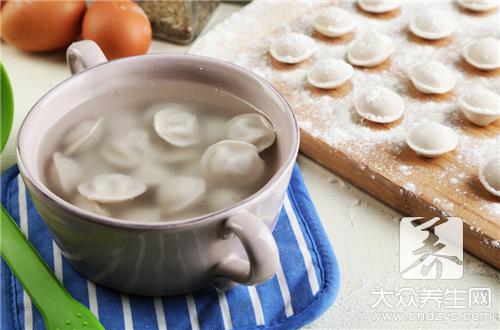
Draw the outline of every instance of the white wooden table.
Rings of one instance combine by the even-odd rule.
[[[500,327],[500,273],[469,254],[465,254],[463,279],[457,280],[403,280],[399,272],[399,219],[403,216],[303,156],[298,159],[305,180],[330,239],[340,264],[342,279],[340,293],[334,305],[319,319],[308,327],[317,329],[338,328],[476,328],[487,329]],[[22,120],[31,107],[43,94],[70,75],[66,67],[63,53],[43,54],[23,53],[6,44],[1,43],[1,60],[5,65],[13,85],[15,101],[15,121],[12,135],[16,134]],[[462,293],[475,288],[485,288],[491,290],[492,302],[490,307],[479,306],[463,309],[451,309],[439,308],[431,301],[411,310],[413,314],[405,313],[405,306],[389,307],[382,303],[377,304],[381,289],[388,292],[395,292],[402,288],[415,291],[417,299],[422,299],[422,292],[431,289],[444,293],[454,289]],[[205,29],[209,29],[243,5],[225,3],[218,8]],[[186,52],[189,48],[154,40],[150,52]],[[12,136],[1,161],[2,170],[15,163],[14,140]],[[401,317],[399,321],[387,319]],[[457,320],[445,320],[446,316]],[[377,317],[386,319],[377,321]]]

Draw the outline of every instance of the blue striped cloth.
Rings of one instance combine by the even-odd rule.
[[[334,302],[339,286],[339,270],[332,249],[305,187],[297,165],[293,173],[286,200],[274,233],[280,252],[281,266],[276,276],[265,283],[251,287],[239,286],[224,292],[211,288],[181,296],[154,298],[126,295],[105,288],[88,281],[73,269],[61,255],[59,248],[54,244],[45,225],[33,206],[16,167],[7,170],[1,177],[1,201],[62,283],[75,298],[88,307],[100,320],[106,329],[291,329],[298,328],[314,320]],[[44,329],[43,319],[8,268],[2,260],[1,275],[1,329]]]

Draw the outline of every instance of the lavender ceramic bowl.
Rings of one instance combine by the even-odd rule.
[[[196,56],[157,54],[133,57],[108,62],[96,44],[90,41],[81,41],[70,46],[67,53],[68,63],[74,75],[57,86],[36,103],[21,126],[17,148],[18,163],[22,176],[37,209],[49,228],[55,241],[69,262],[80,272],[92,281],[123,292],[146,295],[167,295],[187,292],[215,284],[224,287],[237,283],[249,285],[265,281],[274,275],[279,261],[276,244],[271,233],[277,220],[299,147],[299,131],[291,109],[282,96],[267,82],[253,73],[234,65],[213,59]],[[275,126],[277,133],[277,155],[279,167],[266,185],[255,194],[237,204],[212,214],[181,221],[157,223],[123,221],[93,214],[73,206],[56,195],[44,184],[44,165],[42,161],[49,151],[43,141],[50,136],[51,128],[76,106],[95,97],[99,93],[140,81],[154,79],[197,81],[228,92],[254,105],[265,113]]]

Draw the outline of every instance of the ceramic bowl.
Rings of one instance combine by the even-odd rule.
[[[36,208],[48,226],[56,243],[72,266],[93,282],[124,292],[143,295],[168,295],[188,292],[215,284],[224,288],[237,283],[251,285],[265,281],[274,275],[279,264],[278,252],[272,233],[281,209],[299,147],[299,130],[291,108],[277,90],[267,82],[250,71],[229,63],[205,57],[175,54],[156,54],[131,57],[108,62],[99,47],[93,41],[82,41],[69,46],[67,53],[68,63],[73,75],[50,91],[34,105],[20,128],[17,147],[18,164],[24,181]],[[50,190],[44,182],[45,165],[41,160],[51,152],[44,141],[50,138],[51,128],[78,105],[115,88],[159,80],[185,80],[201,83],[236,96],[262,110],[274,125],[277,133],[276,147],[278,167],[271,179],[257,192],[243,201],[217,212],[187,220],[155,223],[126,221],[93,214],[68,203]]]

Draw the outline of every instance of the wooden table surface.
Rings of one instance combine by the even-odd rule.
[[[498,312],[500,308],[500,273],[469,254],[464,255],[464,276],[459,280],[403,280],[399,273],[399,220],[402,215],[313,162],[300,154],[298,161],[299,165],[340,264],[342,278],[340,294],[333,306],[315,322],[307,327],[313,329],[380,328],[473,328],[490,329],[499,327]],[[16,116],[12,135],[15,135],[22,120],[31,107],[44,93],[69,76],[69,72],[66,67],[63,53],[47,54],[29,54],[20,52],[8,45],[1,43],[1,58],[10,76],[14,91]],[[457,321],[434,321],[430,319],[410,320],[407,315],[400,321],[374,320],[384,311],[398,313],[407,310],[403,306],[388,308],[380,304],[371,308],[377,301],[376,291],[382,289],[386,291],[396,291],[403,287],[419,292],[428,289],[455,289],[461,291],[466,291],[472,288],[487,288],[491,290],[493,299],[491,307],[462,310],[449,310],[437,308],[431,301],[416,311],[438,318],[436,313],[457,312]],[[223,3],[216,11],[205,31],[210,29],[219,22],[241,8],[243,4]],[[186,52],[189,47],[174,45],[155,40],[151,48],[150,52]],[[2,170],[14,164],[14,138],[10,139],[6,152],[1,159]],[[482,320],[474,321],[466,319],[482,315],[470,313],[485,313]]]

